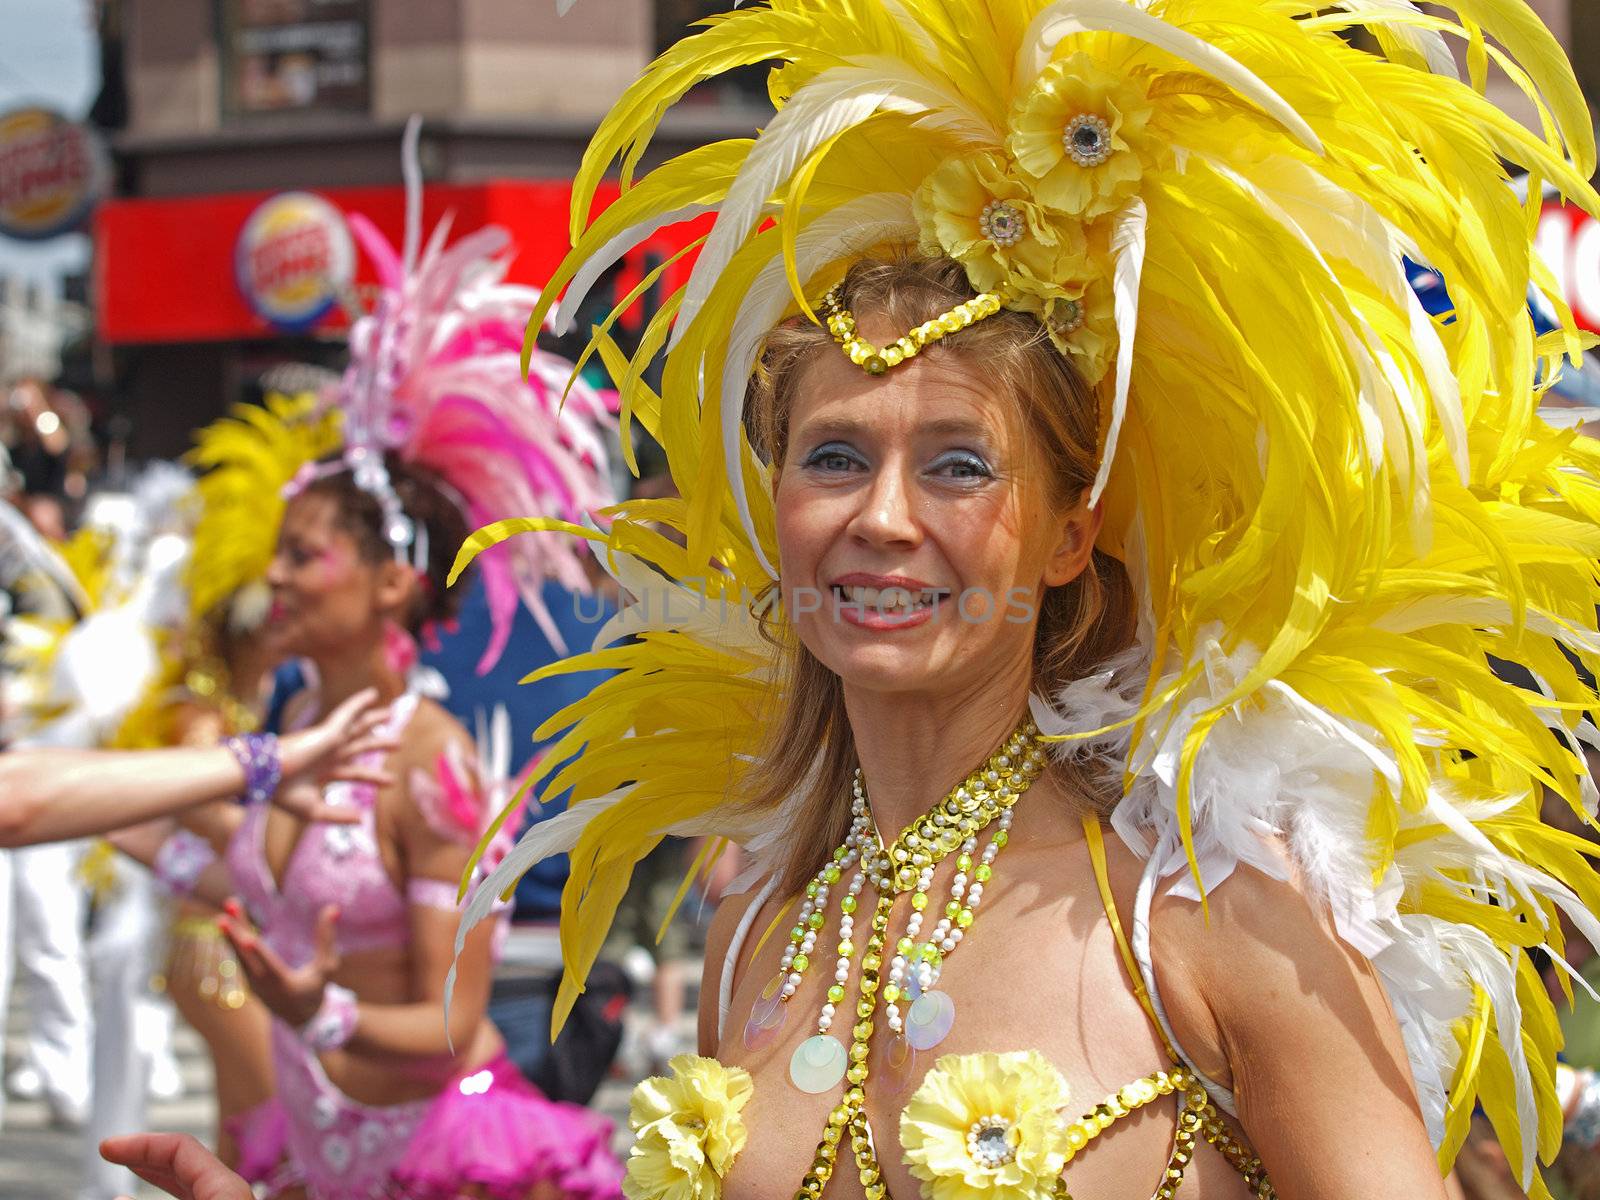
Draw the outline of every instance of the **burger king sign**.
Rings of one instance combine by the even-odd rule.
[[[82,222],[103,190],[106,173],[98,143],[88,129],[48,109],[26,107],[0,113],[0,235],[26,240],[43,240],[72,230]]]
[[[301,331],[310,327],[328,312],[354,280],[355,249],[341,210],[325,199],[307,192],[288,192],[271,197],[255,209],[241,228],[234,255],[237,284],[252,309],[265,321],[286,331]]]

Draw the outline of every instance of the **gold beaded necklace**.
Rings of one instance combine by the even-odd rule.
[[[804,1091],[822,1092],[842,1079],[847,1085],[842,1099],[830,1112],[812,1164],[796,1194],[797,1199],[820,1197],[834,1172],[846,1135],[868,1200],[883,1200],[887,1195],[864,1110],[879,1000],[887,1004],[894,1047],[922,1036],[929,1046],[944,1038],[955,1015],[952,1001],[933,989],[946,958],[970,927],[995,855],[1006,844],[1012,808],[1043,770],[1045,761],[1032,721],[1023,723],[989,759],[925,815],[907,826],[885,850],[867,811],[864,785],[857,771],[852,833],[811,883],[779,972],[757,1002],[746,1030],[746,1045],[774,1037],[788,1003],[810,963],[810,949],[823,925],[827,891],[857,861],[861,867],[842,902],[839,965],[817,1036],[802,1042],[791,1063],[791,1080]],[[853,932],[855,900],[866,879],[879,893],[860,958],[859,990],[850,1044],[842,1059],[825,1043],[840,1044],[828,1034],[854,958]],[[944,917],[927,943],[916,942],[935,865],[956,854],[958,871]],[[881,987],[892,910],[900,895],[911,892],[914,901],[908,928],[890,961],[890,983]],[[997,826],[976,869],[971,858],[978,837],[992,825]],[[903,1023],[898,1015],[897,1002],[918,992]],[[933,1015],[927,1028],[917,1026],[917,1006],[929,1007]]]
[[[776,1037],[824,923],[828,892],[857,862],[861,865],[841,902],[839,965],[819,1022],[819,1035],[800,1044],[791,1063],[791,1082],[814,1094],[846,1081],[844,1096],[830,1111],[812,1163],[795,1193],[795,1200],[819,1200],[837,1169],[841,1148],[847,1144],[867,1200],[889,1200],[865,1108],[878,1002],[884,1000],[891,1039],[878,1061],[892,1073],[910,1068],[909,1055],[897,1062],[895,1048],[912,1040],[916,1007],[944,995],[932,989],[944,960],[971,926],[995,857],[1006,844],[1013,807],[1043,770],[1044,757],[1032,722],[1026,722],[976,771],[884,849],[871,818],[860,773],[856,772],[851,833],[811,882],[777,974],[753,1007],[744,1040],[752,1050]],[[1218,1148],[1261,1200],[1275,1197],[1260,1159],[1231,1133],[1189,1067],[1177,1064],[1117,1090],[1066,1127],[1069,1162],[1119,1117],[1174,1092],[1181,1098],[1178,1131],[1157,1195],[1162,1200],[1175,1197],[1200,1137]],[[854,919],[864,879],[879,893],[864,948],[850,1048],[830,1051],[833,1068],[807,1055],[807,1047],[824,1041],[844,996],[854,952]],[[944,917],[926,943],[917,940],[934,866],[954,853],[958,870]],[[1004,1118],[983,1117],[968,1134],[968,1150],[976,1163],[1003,1151]],[[900,895],[910,891],[913,910],[889,966],[889,981],[880,987],[892,910]],[[929,1040],[914,1049],[930,1048],[947,1034],[955,1012],[946,995],[934,1008],[942,1019],[917,1031]],[[996,826],[976,868],[971,859],[979,836],[991,825]],[[1054,1178],[1050,1200],[1072,1200],[1064,1178]],[[914,999],[912,1010],[902,1022],[896,1006],[900,999]],[[796,1063],[817,1077],[804,1083]]]

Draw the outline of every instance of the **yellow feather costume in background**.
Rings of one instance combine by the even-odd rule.
[[[1558,909],[1599,932],[1593,846],[1539,822],[1545,790],[1593,817],[1595,793],[1578,750],[1597,697],[1574,664],[1599,670],[1600,445],[1539,419],[1540,389],[1583,345],[1529,237],[1544,182],[1596,212],[1591,120],[1563,52],[1521,0],[1456,0],[1435,16],[1401,0],[777,0],[715,19],[666,52],[619,101],[592,140],[574,189],[571,250],[528,324],[530,342],[559,293],[568,314],[609,265],[656,229],[714,211],[688,285],[668,298],[630,361],[599,325],[592,341],[621,390],[624,453],[632,420],[662,441],[682,499],[616,505],[604,533],[531,517],[480,530],[461,559],[516,533],[559,530],[590,538],[637,603],[603,629],[593,650],[530,676],[603,668],[617,673],[535,735],[565,731],[543,760],[551,794],[572,787],[571,811],[534,829],[469,903],[468,925],[538,856],[571,851],[561,933],[567,968],[557,1025],[586,977],[634,864],[669,832],[771,844],[782,817],[739,810],[743,779],[773,710],[774,658],[749,609],[772,585],[776,555],[768,475],[742,430],[742,399],[765,334],[780,321],[815,309],[852,260],[907,244],[963,262],[975,292],[1005,284],[1010,304],[1037,313],[1101,396],[1104,462],[1093,491],[1106,513],[1101,547],[1125,562],[1142,598],[1136,685],[1093,680],[1033,703],[1040,725],[1071,753],[1112,753],[1128,790],[1113,823],[1167,887],[1202,895],[1241,860],[1260,864],[1255,829],[1276,830],[1350,942],[1371,958],[1395,1005],[1442,1167],[1450,1164],[1480,1100],[1527,1186],[1560,1143],[1554,1014],[1526,951],[1561,944]],[[663,113],[699,81],[769,59],[776,115],[758,135],[697,148],[632,179]],[[1528,133],[1480,94],[1491,61],[1527,92],[1543,130]],[[1429,319],[1407,286],[1404,257],[1440,272],[1455,304],[1447,320]],[[1561,315],[1565,330],[1537,339],[1525,311],[1531,287]],[[591,219],[597,184],[620,158],[622,198]],[[1540,691],[1500,682],[1489,655],[1527,664]],[[1026,234],[1014,243],[993,235],[993,202]],[[1502,159],[1531,173],[1526,203],[1509,186]],[[1466,44],[1469,79],[1457,79],[1450,41]],[[665,349],[659,396],[643,379]],[[1366,30],[1383,52],[1361,50],[1348,35]],[[686,550],[654,530],[681,530]]]

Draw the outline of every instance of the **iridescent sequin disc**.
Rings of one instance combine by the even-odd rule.
[[[902,1084],[909,1079],[916,1059],[916,1053],[902,1033],[889,1033],[874,1049],[873,1076],[897,1085]]]
[[[944,1040],[953,1026],[955,1015],[955,1004],[948,994],[938,990],[924,992],[910,1007],[904,1021],[905,1038],[915,1050],[930,1050]]]
[[[790,1063],[790,1079],[799,1090],[812,1094],[826,1092],[837,1086],[844,1077],[848,1056],[844,1046],[837,1038],[820,1033],[804,1041],[796,1049]]]
[[[755,1050],[767,1045],[774,1039],[786,1020],[788,1006],[782,1002],[781,992],[785,976],[780,973],[765,988],[753,1006],[744,1031],[743,1040],[746,1049]]]

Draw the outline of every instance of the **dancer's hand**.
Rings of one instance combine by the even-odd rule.
[[[144,1133],[110,1138],[100,1143],[100,1155],[107,1161],[130,1169],[143,1180],[178,1200],[254,1200],[251,1187],[192,1136],[167,1133]]]
[[[306,821],[351,822],[359,817],[350,807],[332,807],[321,803],[322,786],[329,782],[343,781],[383,786],[392,782],[392,776],[381,767],[365,761],[367,755],[392,751],[398,743],[395,737],[378,729],[389,714],[387,706],[377,704],[378,692],[370,687],[350,697],[313,727],[282,736],[278,741],[283,780],[274,797],[274,803]]]
[[[293,1028],[299,1029],[316,1015],[321,1006],[325,987],[337,970],[340,960],[336,940],[337,907],[327,905],[319,912],[314,937],[314,952],[304,966],[292,968],[265,942],[250,923],[238,901],[230,900],[224,906],[224,915],[218,919],[218,925],[231,942],[253,992],[273,1013]]]

